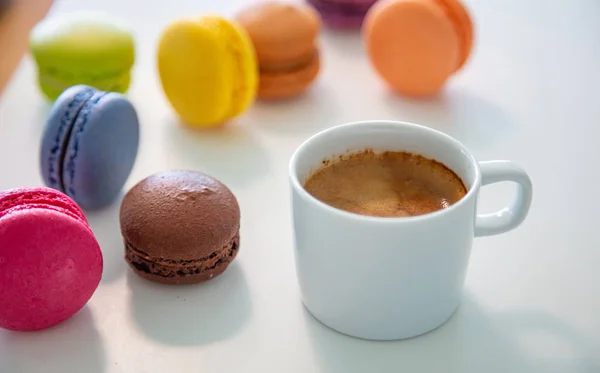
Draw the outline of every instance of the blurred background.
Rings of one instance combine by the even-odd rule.
[[[18,65],[20,59],[27,49],[28,38],[30,29],[40,20],[45,16],[52,4],[54,0],[0,0],[0,96],[4,88],[12,73]]]

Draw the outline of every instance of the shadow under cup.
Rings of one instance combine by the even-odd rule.
[[[438,327],[449,319],[459,305],[473,239],[476,215],[476,196],[482,181],[479,165],[464,145],[447,135],[427,127],[408,123],[385,121],[371,121],[346,124],[331,128],[311,137],[297,149],[290,162],[296,269],[303,302],[309,311],[320,321],[331,328],[345,334],[365,339],[384,340],[403,339],[423,334]],[[443,163],[460,177],[468,191],[462,199],[448,208],[419,216],[394,218],[357,215],[331,207],[312,197],[303,187],[308,178],[323,166],[323,160],[335,161],[339,156],[360,152],[366,149],[378,151],[403,151],[421,155]]]

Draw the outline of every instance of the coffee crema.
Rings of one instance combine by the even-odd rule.
[[[402,217],[422,215],[447,208],[465,196],[467,191],[461,179],[451,170],[440,162],[413,153],[389,151],[381,153],[366,150],[358,153],[343,157],[333,162],[323,161],[324,166],[308,178],[304,186],[307,192],[320,201],[338,209],[362,215],[381,217]]]

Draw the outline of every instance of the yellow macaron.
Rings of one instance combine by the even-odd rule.
[[[236,23],[219,16],[204,16],[197,18],[180,19],[167,26],[160,37],[157,54],[159,75],[163,89],[172,106],[186,124],[196,127],[210,127],[218,125],[244,112],[255,99],[258,88],[258,71],[255,51],[250,39],[245,30]]]

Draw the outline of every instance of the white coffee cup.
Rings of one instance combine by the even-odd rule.
[[[465,146],[450,136],[430,128],[410,123],[387,121],[364,121],[337,126],[316,134],[303,143],[292,156],[289,167],[292,199],[296,268],[303,303],[312,314],[325,325],[344,334],[365,339],[382,340],[404,339],[426,333],[445,323],[459,306],[474,237],[503,233],[516,227],[526,218],[532,199],[532,185],[529,177],[520,167],[509,161],[477,162]],[[323,160],[334,160],[340,155],[362,151],[367,148],[377,151],[406,151],[437,160],[453,170],[462,180],[468,191],[462,199],[448,208],[420,216],[393,218],[364,216],[340,210],[323,203],[310,195],[303,186],[309,177],[322,166]],[[517,196],[509,206],[492,214],[478,215],[476,209],[480,186],[503,181],[512,181],[518,185]]]

